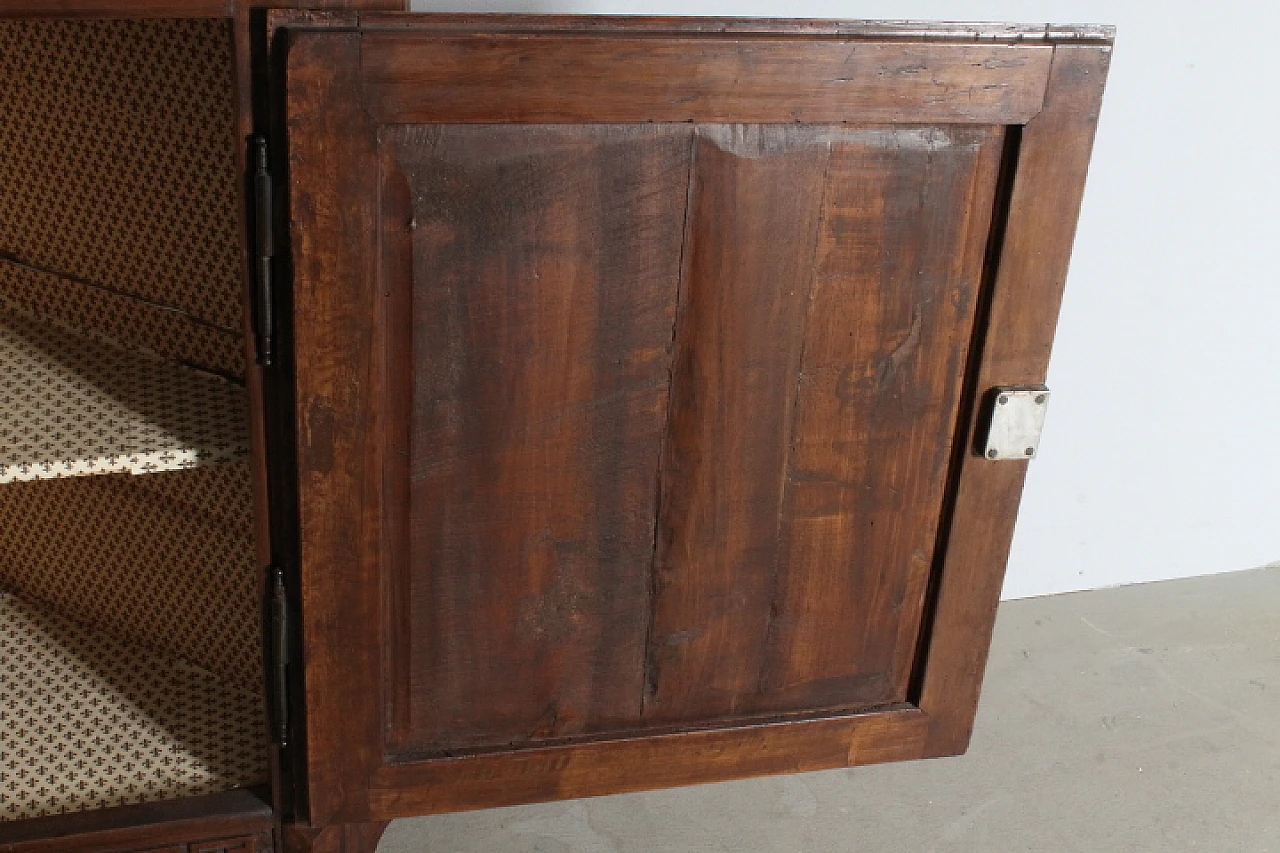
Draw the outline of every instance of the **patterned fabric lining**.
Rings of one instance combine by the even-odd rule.
[[[171,307],[230,331],[241,326],[241,267],[233,45],[229,20],[0,20],[0,228],[0,251],[30,266]]]
[[[128,348],[141,348],[162,357],[228,376],[244,377],[244,345],[242,332],[202,324],[183,314],[129,297],[37,271],[0,257],[0,298],[7,298],[38,319]]]
[[[75,335],[25,316],[17,308],[0,300],[0,364],[5,369],[0,378],[0,483],[114,472],[144,473],[173,470],[249,455],[247,398],[243,389],[224,380],[135,351],[114,348],[98,340]]]
[[[137,477],[114,475],[0,485],[0,587],[114,637],[198,665],[245,689],[262,689],[260,591],[253,536],[251,487],[247,461]]]
[[[47,613],[9,594],[0,593],[0,822],[217,792],[266,781],[266,740],[260,694],[227,687],[210,674],[192,666],[111,641],[64,618]]]
[[[230,21],[188,20],[0,20],[0,485],[0,821],[210,793],[266,780],[259,595],[248,462],[248,446],[245,390],[180,363],[243,377],[240,206]]]

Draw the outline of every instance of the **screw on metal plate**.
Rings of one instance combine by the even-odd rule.
[[[994,387],[986,398],[995,402],[991,408],[987,435],[982,454],[992,461],[1026,459],[1036,456],[1050,392],[1043,386]]]

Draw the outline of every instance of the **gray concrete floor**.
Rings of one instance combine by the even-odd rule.
[[[1206,851],[1212,853],[1280,851],[1280,571],[1276,568],[1005,603],[1001,608],[974,739],[965,757],[782,777],[394,822],[379,848],[380,853],[685,853],[796,853],[813,851],[947,853]]]

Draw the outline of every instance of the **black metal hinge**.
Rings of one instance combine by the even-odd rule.
[[[268,604],[270,616],[270,652],[272,707],[272,727],[274,741],[282,747],[289,743],[289,690],[288,669],[290,662],[290,643],[291,620],[288,594],[282,568],[272,565],[268,570]]]
[[[256,240],[254,249],[255,285],[255,300],[254,313],[257,357],[260,365],[271,366],[274,356],[273,274],[274,254],[274,214],[272,178],[270,168],[268,143],[264,136],[255,136],[251,143],[251,161],[253,165],[253,187]]]

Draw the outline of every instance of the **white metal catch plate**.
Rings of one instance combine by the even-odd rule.
[[[1047,388],[1040,386],[1028,387],[1024,386],[1015,388],[995,388],[991,395],[991,417],[984,453],[989,460],[1024,460],[1036,456],[1050,393]]]

